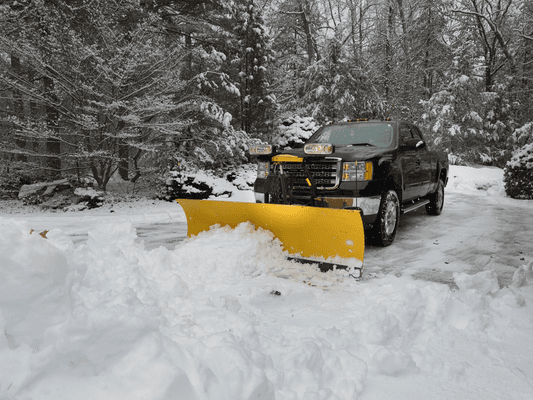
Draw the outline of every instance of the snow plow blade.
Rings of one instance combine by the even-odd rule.
[[[189,237],[208,230],[215,224],[227,225],[234,229],[238,224],[248,221],[254,225],[256,229],[260,227],[271,232],[282,242],[284,250],[291,254],[290,258],[309,263],[317,263],[322,264],[321,270],[333,269],[333,264],[340,268],[353,267],[361,273],[364,254],[364,232],[363,225],[359,210],[350,210],[292,205],[263,204],[202,200],[176,199],[186,213]]]

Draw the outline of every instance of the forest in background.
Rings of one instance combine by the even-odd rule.
[[[431,147],[449,152],[451,163],[480,163],[504,167],[513,154],[533,142],[533,0],[57,0],[0,0],[0,171],[4,186],[66,177],[91,178],[103,191],[114,175],[128,181],[160,177],[179,167],[223,170],[247,161],[247,146],[257,142],[280,142],[280,132],[289,125],[312,120],[319,126],[328,121],[362,118],[408,119],[421,126]]]

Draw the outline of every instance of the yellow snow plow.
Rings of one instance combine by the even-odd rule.
[[[218,224],[235,228],[238,224],[248,221],[254,225],[256,229],[260,227],[270,232],[283,243],[283,248],[290,254],[292,259],[306,263],[318,263],[322,271],[331,270],[335,264],[338,268],[353,268],[361,274],[364,251],[364,232],[363,225],[359,210],[351,210],[290,205],[245,203],[221,201],[176,199],[185,212],[188,226],[188,236],[196,235],[201,232],[209,230],[211,226]]]

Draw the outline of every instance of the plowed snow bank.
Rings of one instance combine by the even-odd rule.
[[[267,231],[255,231],[246,223],[233,230],[223,228],[201,234],[170,251],[162,247],[149,251],[135,241],[136,233],[130,222],[119,222],[92,230],[86,244],[76,247],[60,229],[50,231],[46,240],[18,224],[0,219],[0,327],[4,333],[0,338],[0,398],[27,399],[228,399],[372,399],[529,398],[533,392],[533,345],[530,338],[533,331],[533,275],[530,264],[517,271],[511,287],[500,288],[494,272],[486,271],[474,275],[456,274],[457,291],[441,284],[389,276],[358,282],[344,276],[341,271],[324,275],[301,272],[282,279],[275,275],[299,268],[285,260],[279,245]]]

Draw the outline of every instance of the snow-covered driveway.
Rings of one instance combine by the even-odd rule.
[[[440,216],[428,216],[423,208],[402,216],[399,232],[392,246],[385,248],[368,246],[365,253],[366,272],[402,275],[406,274],[418,279],[447,283],[453,283],[453,273],[464,272],[471,274],[486,270],[496,270],[501,286],[509,285],[513,274],[520,265],[533,258],[533,209],[531,202],[514,200],[491,196],[483,196],[454,192],[446,194],[445,205]]]
[[[222,228],[173,244],[185,235],[185,219],[177,204],[152,202],[126,203],[85,213],[29,213],[0,215],[0,347],[0,398],[13,399],[221,399],[342,399],[533,399],[533,271],[531,201],[520,202],[502,197],[501,170],[453,168],[442,216],[429,218],[423,211],[403,216],[401,229],[392,247],[366,249],[366,278],[359,282],[344,275],[344,271],[317,273],[305,265],[288,262],[268,232],[257,232],[247,223],[234,230]],[[50,229],[47,241],[28,231]]]

